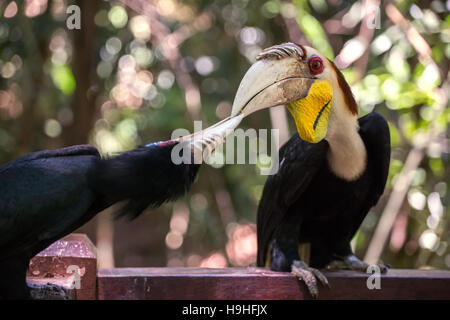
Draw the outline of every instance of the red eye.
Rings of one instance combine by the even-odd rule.
[[[312,75],[316,75],[322,73],[322,72],[324,68],[323,62],[321,58],[316,56],[314,56],[310,58],[309,63],[310,71]]]

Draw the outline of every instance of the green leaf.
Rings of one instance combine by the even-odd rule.
[[[66,65],[63,65],[59,66],[53,66],[53,67],[51,71],[51,76],[54,83],[56,87],[60,89],[64,94],[69,95],[73,93],[76,87],[76,82],[72,72],[70,68]]]

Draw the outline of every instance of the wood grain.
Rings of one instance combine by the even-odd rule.
[[[227,299],[240,300],[275,299],[301,300],[310,298],[305,286],[289,273],[280,273],[261,268],[235,268],[217,269],[195,268],[117,268],[113,269],[101,269],[98,273],[98,299],[190,299],[223,300]],[[366,282],[369,274],[352,271],[324,271],[331,285],[331,289],[320,286],[319,299],[450,299],[450,271],[440,270],[406,270],[394,269],[381,276],[381,289],[368,290]]]

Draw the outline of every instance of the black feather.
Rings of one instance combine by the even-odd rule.
[[[0,298],[29,298],[29,294],[25,281],[25,274],[30,259],[55,241],[80,227],[101,211],[114,204],[122,201],[126,203],[121,212],[134,219],[148,207],[156,207],[167,201],[172,200],[184,194],[195,179],[199,166],[194,164],[183,164],[175,165],[171,160],[171,153],[176,142],[152,144],[114,157],[102,158],[94,147],[85,145],[32,153],[0,166],[0,265],[0,271],[8,276],[0,277]]]
[[[390,135],[386,119],[375,113],[371,113],[359,119],[360,130],[359,132],[367,151],[367,166],[361,177],[350,182],[337,177],[330,169],[326,160],[329,146],[325,140],[317,144],[306,143],[296,133],[280,150],[280,171],[267,179],[258,209],[257,224],[258,251],[257,256],[257,266],[264,266],[268,250],[271,246],[272,269],[279,271],[289,271],[293,260],[298,260],[298,244],[306,242],[311,243],[311,267],[323,267],[336,255],[346,255],[351,253],[349,243],[361,224],[369,209],[377,203],[384,189],[388,173],[390,157]]]
[[[155,144],[148,147],[142,147],[111,158],[105,158],[100,160],[95,171],[94,180],[95,189],[100,193],[104,194],[108,200],[116,202],[125,200],[126,202],[122,208],[116,213],[116,217],[128,216],[130,219],[134,219],[142,213],[148,207],[152,208],[157,207],[165,202],[173,200],[184,194],[193,182],[198,171],[199,165],[191,164],[174,164],[171,159],[172,148],[177,144],[161,146]]]

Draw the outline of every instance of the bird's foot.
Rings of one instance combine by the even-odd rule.
[[[298,279],[304,282],[308,289],[308,290],[313,298],[316,299],[318,298],[318,287],[316,278],[325,286],[330,287],[329,283],[326,277],[322,273],[322,272],[317,269],[310,267],[302,261],[296,260],[292,264],[291,269],[291,273],[295,275]]]
[[[345,256],[335,256],[335,259],[328,264],[327,269],[351,270],[366,272],[370,265],[362,261],[354,255],[352,254]],[[390,267],[389,265],[380,264],[376,265],[379,267],[381,273],[386,273]]]

